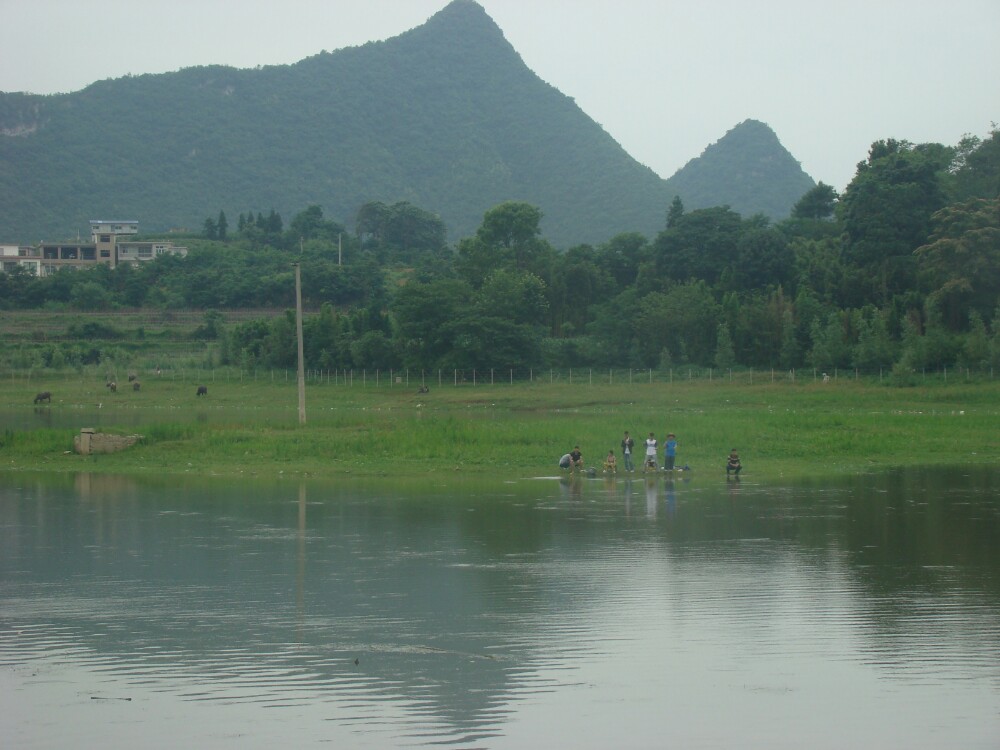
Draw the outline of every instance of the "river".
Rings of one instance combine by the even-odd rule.
[[[406,481],[253,483],[191,478],[145,480],[96,475],[0,474],[0,745],[9,748],[345,747],[568,748],[997,748],[1000,738],[1000,468],[957,468],[867,475],[777,487],[690,473],[685,479],[513,477]]]

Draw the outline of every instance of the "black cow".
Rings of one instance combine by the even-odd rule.
[[[50,403],[51,403],[51,394],[48,390],[37,394],[34,399],[34,405],[44,401]]]
[[[200,396],[207,395],[208,391],[206,386],[200,384],[197,388],[196,396]]]
[[[132,382],[133,391],[139,392],[141,388],[141,383],[137,380],[136,380]]]

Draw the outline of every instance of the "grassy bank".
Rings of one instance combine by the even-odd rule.
[[[432,387],[430,394],[417,394],[415,388],[320,382],[307,386],[307,425],[298,425],[295,382],[259,380],[209,385],[209,396],[195,397],[195,382],[145,378],[141,392],[108,393],[102,382],[67,375],[44,383],[53,393],[52,405],[32,406],[39,383],[8,382],[0,406],[10,423],[0,434],[0,468],[29,471],[90,471],[143,474],[191,473],[230,476],[444,475],[465,472],[507,472],[517,476],[558,473],[556,458],[579,443],[588,465],[597,466],[610,448],[618,455],[622,430],[630,430],[639,445],[650,430],[661,440],[670,431],[679,441],[678,463],[710,476],[718,476],[730,447],[741,451],[746,477],[763,482],[814,474],[834,475],[921,464],[996,463],[1000,450],[1000,383],[937,383],[904,389],[845,379],[831,383],[732,384],[724,381],[635,384],[520,384]],[[81,456],[71,453],[73,436],[99,414],[103,432],[142,433],[143,444],[115,455]]]

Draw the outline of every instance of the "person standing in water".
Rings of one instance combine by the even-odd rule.
[[[668,433],[665,445],[665,452],[664,471],[674,471],[677,446],[677,442],[674,433]]]
[[[657,448],[658,444],[653,432],[649,432],[649,437],[645,440],[646,448],[644,471],[655,470],[657,466]]]
[[[624,470],[627,472],[633,472],[635,471],[632,459],[632,454],[635,444],[633,439],[630,435],[628,431],[625,431],[621,444],[623,455]]]

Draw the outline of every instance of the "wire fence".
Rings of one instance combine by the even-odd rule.
[[[536,384],[558,384],[576,387],[617,385],[674,384],[697,382],[744,385],[834,383],[849,381],[927,383],[952,383],[993,381],[995,371],[960,368],[925,369],[920,371],[837,369],[826,372],[815,369],[780,369],[679,367],[666,369],[608,368],[529,369],[440,369],[434,370],[394,369],[382,370],[353,369],[305,370],[305,383],[353,388],[470,388],[489,386]],[[297,371],[286,369],[245,369],[233,367],[168,367],[149,370],[137,368],[124,372],[99,365],[89,365],[78,369],[33,368],[8,370],[5,377],[13,382],[36,382],[45,378],[75,376],[119,383],[158,378],[198,384],[221,383],[297,383]]]

